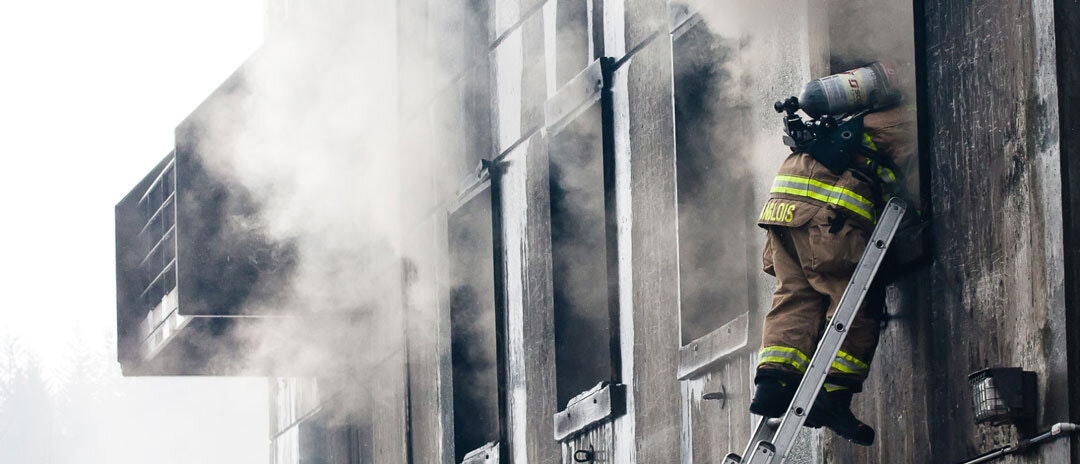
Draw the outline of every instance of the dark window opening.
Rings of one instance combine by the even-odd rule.
[[[682,343],[686,344],[711,332],[749,310],[749,251],[751,220],[756,219],[747,135],[749,131],[749,112],[736,93],[736,85],[727,65],[737,59],[738,42],[711,33],[704,21],[698,21],[675,39],[673,46],[677,169]]]
[[[178,290],[185,302],[182,312],[194,315],[233,315],[285,310],[272,302],[279,301],[297,265],[296,244],[290,241],[271,238],[259,218],[262,205],[248,189],[229,182],[206,166],[199,150],[200,140],[188,131],[178,131],[176,165],[177,185],[176,200],[177,226],[175,230],[178,254],[176,262]]]
[[[453,392],[455,460],[460,463],[467,453],[499,438],[497,337],[491,199],[491,193],[489,189],[478,194],[452,213],[448,217],[451,341]]]
[[[364,453],[361,433],[359,427],[348,424],[334,424],[324,423],[316,418],[301,423],[299,431],[299,464],[360,464],[367,461],[363,459]]]
[[[557,400],[561,409],[571,398],[612,377],[612,362],[606,245],[604,163],[600,105],[593,105],[551,138],[549,143],[552,255],[556,356]]]
[[[908,112],[911,139],[905,148],[904,159],[911,161],[898,163],[907,179],[906,187],[916,205],[910,205],[921,207],[921,200],[920,167],[915,151],[918,145],[916,101],[917,97],[915,66],[915,36],[913,3],[891,2],[884,0],[873,0],[858,8],[830,3],[828,19],[829,23],[828,42],[831,74],[863,66],[874,61],[887,61],[895,64],[904,99],[902,105]]]
[[[491,129],[491,69],[489,59],[489,27],[488,22],[490,6],[488,0],[468,0],[465,5],[464,20],[462,35],[464,43],[463,61],[467,67],[456,86],[457,93],[456,97],[459,113],[460,127],[455,128],[459,131],[452,135],[463,139],[464,163],[457,173],[456,179],[469,174],[476,168],[482,158],[492,150]]]
[[[174,260],[176,256],[176,237],[174,228],[176,211],[175,206],[175,172],[172,166],[167,166],[139,200],[140,227],[137,232],[139,261],[136,270],[139,281],[139,296],[137,300],[140,309],[147,312],[160,303],[163,297],[175,288],[176,281]]]

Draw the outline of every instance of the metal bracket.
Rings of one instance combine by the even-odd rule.
[[[545,122],[546,130],[549,135],[557,133],[576,117],[601,99],[601,92],[608,84],[609,68],[614,59],[604,57],[596,60],[561,88],[545,104]]]
[[[596,455],[594,447],[591,444],[589,450],[579,450],[575,451],[573,456],[574,462],[595,462]]]
[[[722,383],[720,392],[705,393],[702,397],[703,400],[721,400],[721,409],[724,409],[726,406],[727,397],[726,388]]]

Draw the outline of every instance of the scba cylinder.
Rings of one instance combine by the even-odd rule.
[[[875,110],[891,105],[899,100],[899,88],[895,66],[885,62],[875,62],[866,66],[813,80],[805,85],[799,97],[799,106],[810,117],[817,118],[823,115],[841,115],[866,109]]]

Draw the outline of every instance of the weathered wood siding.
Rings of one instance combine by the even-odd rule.
[[[954,2],[937,0],[918,3],[916,10],[924,10],[925,41],[917,52],[925,55],[923,99],[924,174],[928,174],[936,261],[929,269],[896,285],[890,295],[891,314],[867,389],[879,395],[857,400],[860,414],[878,427],[879,443],[870,448],[853,449],[831,441],[830,462],[948,462],[962,460],[1017,438],[1010,428],[974,426],[967,374],[988,366],[1019,366],[1038,372],[1040,383],[1039,428],[1067,419],[1065,321],[1061,251],[1061,194],[1057,135],[1057,106],[1050,2]],[[1012,462],[1068,462],[1069,454],[1064,442],[1044,447]]]
[[[1076,0],[1055,1],[1055,17],[1060,125],[1060,145],[1062,168],[1065,267],[1068,354],[1070,360],[1068,378],[1069,390],[1069,416],[1074,419],[1080,418],[1080,365],[1077,361],[1080,357],[1080,33],[1080,1]],[[1074,437],[1072,441],[1072,464],[1080,463],[1080,438]]]
[[[619,228],[619,267],[622,380],[629,388],[627,414],[621,421],[632,421],[632,427],[616,428],[616,447],[634,447],[630,455],[622,455],[624,448],[616,451],[619,462],[654,462],[675,463],[680,461],[680,388],[677,378],[679,335],[679,300],[676,196],[675,191],[674,114],[672,104],[672,49],[670,35],[664,33],[640,51],[614,77],[616,205]],[[626,0],[622,6],[606,5],[616,11],[625,7],[624,25],[609,21],[604,26],[617,28],[605,34],[610,37],[619,32],[618,26],[625,26],[625,37],[605,44],[606,54],[618,59],[641,44],[655,32],[668,32],[668,6],[665,0]]]
[[[566,464],[576,463],[575,454],[579,451],[589,452],[593,459],[591,462],[598,464],[611,464],[617,462],[614,458],[613,448],[614,446],[612,422],[607,421],[590,428],[569,439],[561,445],[561,463]],[[585,455],[580,455],[579,459],[585,459]]]
[[[495,79],[499,87],[514,90],[495,94],[492,109],[496,121],[513,122],[516,127],[495,131],[516,135],[497,144],[494,155],[505,155],[495,180],[500,186],[500,202],[506,278],[506,316],[507,362],[505,455],[513,462],[558,462],[559,445],[552,439],[553,415],[556,411],[555,359],[551,273],[551,252],[547,142],[536,130],[544,124],[544,103],[548,97],[545,77],[550,63],[546,61],[545,26],[544,17],[535,0],[504,0],[495,2],[495,37],[509,34],[500,48],[505,47],[512,41],[516,48],[510,53],[492,53]],[[513,151],[506,151],[510,146],[520,141]]]
[[[691,448],[692,461],[682,461],[697,463],[719,463],[731,451],[741,453],[750,437],[752,423],[748,409],[752,393],[753,381],[752,376],[753,368],[748,355],[734,357],[731,361],[704,375],[684,383],[684,396],[690,419]],[[722,398],[704,399],[703,395],[721,393]]]
[[[1040,373],[1041,428],[1068,418],[1066,405],[1079,412],[1068,371],[1066,333],[1078,334],[1080,314],[1066,311],[1066,288],[1070,304],[1080,299],[1080,289],[1064,284],[1080,274],[1080,255],[1070,233],[1080,232],[1080,188],[1068,180],[1080,179],[1080,163],[1067,155],[1075,150],[1056,141],[1079,141],[1074,128],[1058,134],[1057,127],[1076,127],[1077,40],[1059,23],[1055,69],[1054,21],[1078,24],[1076,1],[976,3],[929,0],[916,3],[925,37],[916,53],[922,54],[923,175],[930,175],[923,198],[933,215],[932,237],[937,246],[935,264],[891,286],[888,297],[890,311],[867,391],[856,400],[857,414],[878,429],[878,441],[872,448],[855,447],[824,432],[802,447],[806,462],[952,462],[968,457],[1016,438],[1009,429],[973,425],[966,374],[987,366],[1018,365]],[[513,462],[572,462],[572,451],[601,444],[600,462],[718,462],[726,452],[743,448],[751,426],[746,409],[752,392],[753,346],[693,373],[679,385],[678,266],[670,36],[662,36],[641,49],[616,73],[614,94],[619,233],[621,376],[628,389],[627,415],[592,428],[561,446],[551,438],[555,398],[548,162],[544,133],[533,131],[543,124],[543,103],[561,83],[578,71],[566,65],[547,83],[548,66],[571,62],[547,51],[556,17],[530,0],[493,1],[491,39],[504,38],[492,56],[495,82],[490,109],[496,135],[492,157],[518,142],[498,177],[507,283],[506,456]],[[603,26],[592,38],[605,56],[620,58],[667,23],[667,2],[658,0],[594,1]],[[428,462],[428,452],[438,448],[439,417],[416,410],[438,404],[438,373],[418,371],[439,365],[438,356],[410,352],[412,404],[413,461]],[[1067,462],[1071,455],[1064,440],[1014,462]],[[413,335],[439,324],[434,318],[410,320]],[[756,338],[761,312],[749,307],[751,336]],[[376,427],[375,445],[388,438],[390,421]],[[726,400],[703,400],[704,394],[726,391]],[[376,409],[383,395],[394,404],[394,394],[374,392]],[[1070,91],[1057,94],[1059,81],[1072,84]],[[433,261],[419,266],[441,272]],[[392,368],[394,354],[380,364]],[[757,248],[747,257],[755,267]]]

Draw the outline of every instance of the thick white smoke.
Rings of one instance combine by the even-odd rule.
[[[250,191],[261,208],[256,226],[272,240],[291,243],[296,247],[297,265],[284,300],[272,302],[299,311],[350,311],[375,306],[384,295],[383,282],[393,270],[401,224],[399,166],[403,160],[397,149],[396,48],[385,46],[385,38],[393,35],[392,9],[376,4],[337,16],[330,14],[318,17],[339,19],[335,22],[295,19],[281,36],[271,39],[244,69],[243,93],[222,101],[204,124],[210,132],[199,148],[209,169]]]

